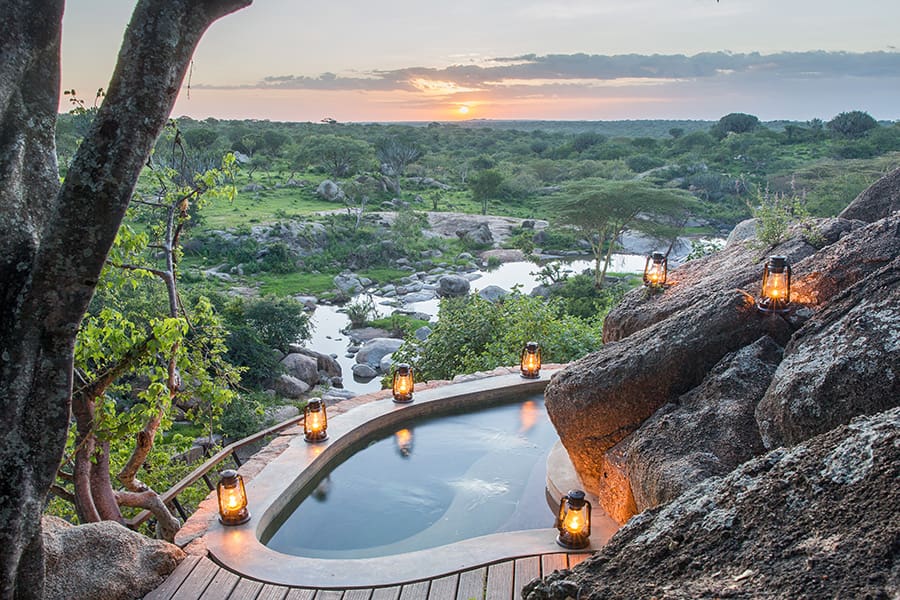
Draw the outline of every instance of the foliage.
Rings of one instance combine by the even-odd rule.
[[[603,278],[608,267],[616,240],[627,227],[643,231],[655,237],[667,236],[673,234],[672,219],[682,216],[692,203],[690,195],[677,190],[663,189],[641,181],[610,181],[590,179],[569,186],[564,197],[553,200],[549,208],[555,214],[556,222],[576,228],[589,242],[595,259],[594,280],[597,287],[602,287]],[[637,219],[639,213],[646,218]]]
[[[224,308],[224,316],[230,324],[246,324],[257,332],[261,341],[269,347],[285,352],[290,344],[301,343],[309,338],[311,331],[310,319],[302,304],[290,298],[271,296],[255,299],[233,298]]]
[[[766,189],[757,191],[756,203],[750,206],[753,216],[758,219],[757,232],[757,238],[765,245],[769,247],[775,246],[786,239],[790,225],[796,222],[802,222],[808,218],[804,200],[796,195],[784,193],[773,193]]]
[[[297,270],[296,258],[294,254],[288,246],[282,242],[276,242],[265,247],[260,265],[263,270],[281,274],[291,273]]]
[[[241,395],[232,399],[224,409],[220,423],[223,436],[230,440],[238,440],[249,436],[260,430],[264,424],[264,418],[263,405],[252,395]]]
[[[483,216],[487,214],[487,208],[488,200],[497,197],[500,187],[503,182],[503,175],[496,170],[492,169],[485,169],[475,174],[469,178],[469,185],[472,191],[473,199],[481,203],[482,211]]]
[[[877,121],[867,113],[862,111],[855,110],[840,113],[828,122],[826,127],[840,136],[855,138],[863,135],[870,130],[875,129],[878,125]]]
[[[353,175],[363,168],[374,159],[373,147],[367,142],[347,136],[329,135],[315,135],[303,138],[296,157],[298,165],[307,165],[318,166],[334,178],[347,177]]]
[[[595,286],[593,279],[590,275],[578,274],[573,276],[562,278],[557,284],[550,287],[550,297],[558,300],[562,309],[565,314],[587,320],[602,319],[622,298],[628,289],[628,285],[620,285],[606,286],[600,289]]]
[[[713,254],[720,251],[724,248],[724,242],[720,240],[706,239],[691,239],[691,250],[685,258],[685,261],[689,261]]]
[[[712,132],[719,137],[723,137],[730,133],[744,133],[752,131],[760,126],[759,120],[756,116],[743,113],[731,113],[722,117],[712,129]]]
[[[517,364],[521,348],[527,340],[539,340],[545,362],[566,362],[578,358],[599,347],[601,341],[600,320],[586,320],[565,314],[559,302],[514,293],[495,304],[475,295],[459,298],[446,298],[441,300],[437,324],[424,344],[409,338],[395,354],[395,360],[413,363],[417,380],[448,379],[458,374],[492,369],[498,366]]]
[[[366,295],[358,300],[345,305],[343,310],[347,315],[353,328],[358,328],[364,325],[371,317],[375,315],[377,311],[373,297],[370,295]]]

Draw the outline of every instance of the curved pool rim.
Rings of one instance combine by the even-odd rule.
[[[415,393],[413,404],[399,405],[387,399],[364,404],[329,419],[329,440],[318,444],[307,444],[301,435],[295,436],[287,448],[247,484],[248,504],[252,517],[247,524],[226,527],[214,520],[204,538],[208,552],[221,565],[241,575],[269,583],[296,587],[337,588],[382,586],[437,577],[479,565],[527,556],[563,552],[582,553],[596,550],[607,542],[618,526],[596,509],[590,545],[587,549],[567,550],[555,544],[556,530],[551,528],[493,534],[414,552],[362,559],[326,559],[295,556],[274,551],[261,543],[260,538],[291,500],[314,480],[322,469],[330,469],[333,461],[354,445],[383,429],[400,426],[414,420],[492,404],[543,391],[554,372],[544,369],[539,379],[524,379],[517,375],[504,375],[445,385]]]

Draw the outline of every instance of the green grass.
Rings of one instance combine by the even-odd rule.
[[[313,295],[319,297],[327,297],[334,288],[333,278],[338,273],[321,273],[317,274],[303,273],[277,274],[271,273],[260,273],[252,275],[252,279],[261,283],[260,290],[263,295],[273,294],[277,296],[288,296],[298,294]],[[366,270],[361,270],[356,273],[361,277],[367,277],[377,283],[385,283],[399,279],[409,273],[405,271],[385,267]]]

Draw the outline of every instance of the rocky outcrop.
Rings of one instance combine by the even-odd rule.
[[[46,570],[44,599],[49,600],[120,600],[140,598],[159,586],[185,556],[184,552],[175,545],[159,540],[153,540],[112,521],[106,521],[75,526],[55,517],[45,516],[42,523]]]
[[[900,254],[893,261],[855,286],[832,298],[826,307],[812,317],[793,337],[756,414],[766,447],[771,448],[786,444],[791,445],[845,423],[856,415],[877,413],[900,403]]]
[[[711,476],[726,474],[742,463],[762,453],[764,449],[754,415],[755,408],[765,392],[782,356],[782,348],[768,337],[762,337],[754,343],[724,357],[698,386],[672,403],[666,404],[649,419],[631,436],[621,443],[627,462],[627,476],[638,512],[670,502],[694,485]]]
[[[494,285],[490,285],[478,291],[478,295],[489,302],[496,303],[508,296],[510,292],[499,286]]]
[[[690,311],[675,314],[620,341],[607,343],[598,351],[572,363],[553,377],[544,394],[548,413],[579,475],[587,488],[603,499],[629,497],[628,493],[612,485],[606,451],[634,431],[660,407],[701,383],[709,372],[725,355],[768,335],[783,345],[790,337],[790,328],[782,318],[761,319],[752,301],[740,292],[731,290]],[[624,522],[630,515],[616,501],[603,504],[613,518]]]
[[[822,598],[858,598],[887,599],[900,597],[900,512],[900,407],[875,416],[862,418],[789,449],[780,449],[746,463],[727,476],[707,479],[664,507],[645,512],[630,521],[599,552],[570,571],[559,571],[525,586],[524,600],[583,600],[653,598],[682,599],[705,598],[771,599]]]
[[[890,215],[894,212],[900,210],[900,168],[897,168],[880,179],[858,195],[839,216],[846,219],[855,219],[867,222],[874,222]]]
[[[900,404],[900,327],[898,262],[900,254],[900,213],[870,224],[842,219],[823,219],[808,227],[795,227],[784,242],[774,248],[760,249],[757,240],[736,241],[717,254],[689,262],[669,274],[670,285],[664,291],[632,290],[604,321],[604,347],[555,374],[545,392],[547,410],[587,490],[597,494],[609,515],[623,523],[636,510],[668,501],[707,475],[724,472],[763,450],[782,444],[792,444],[845,423],[857,415],[874,413]],[[741,394],[716,387],[714,366],[728,353],[740,351],[765,335],[785,349],[783,361],[758,369]],[[759,293],[763,263],[769,254],[786,254],[793,265],[792,312],[782,315],[762,315],[755,309],[753,296]],[[712,429],[703,433],[700,418],[716,423],[715,429],[741,438],[745,453],[725,459],[713,450],[717,443]],[[672,403],[645,425],[648,429],[623,442],[667,403]],[[706,446],[692,442],[694,435],[712,435]],[[693,398],[708,396],[705,405],[692,406]]]

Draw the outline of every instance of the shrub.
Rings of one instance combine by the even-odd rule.
[[[567,362],[581,357],[600,346],[602,337],[599,319],[587,320],[565,314],[559,302],[514,293],[495,304],[475,295],[462,298],[442,299],[439,310],[439,320],[429,338],[423,343],[410,339],[395,354],[396,360],[413,363],[416,368],[416,377],[421,380],[448,379],[458,374],[491,369],[501,365],[516,365],[522,347],[527,340],[537,340],[541,344],[543,357],[546,362]]]
[[[267,247],[262,258],[262,269],[272,272],[283,274],[295,272],[297,270],[296,257],[286,244],[279,242]]]
[[[371,318],[376,314],[376,308],[372,295],[368,295],[364,298],[361,297],[358,301],[348,303],[344,308],[344,311],[347,315],[353,328],[357,328],[361,327]]]
[[[878,123],[866,112],[856,110],[847,112],[840,113],[827,123],[826,127],[841,136],[848,137],[860,137],[870,130],[878,127]]]
[[[238,440],[249,436],[257,432],[263,427],[264,415],[262,404],[251,395],[237,396],[226,406],[220,420],[222,434],[230,440]]]

